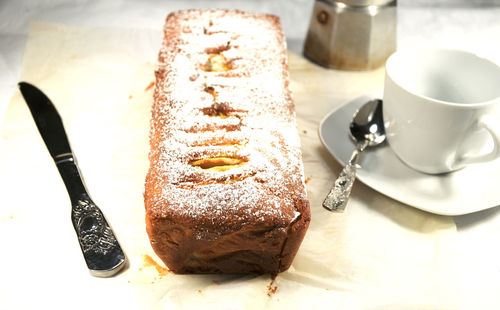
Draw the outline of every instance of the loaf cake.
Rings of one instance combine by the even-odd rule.
[[[294,108],[290,92],[286,44],[278,17],[265,14],[254,14],[230,10],[189,10],[172,13],[167,17],[156,75],[150,137],[150,166],[145,185],[146,228],[154,251],[174,273],[265,273],[276,274],[289,268],[310,223],[310,212],[305,187],[299,137],[297,132]]]

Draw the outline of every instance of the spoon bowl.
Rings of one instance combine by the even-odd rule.
[[[354,113],[352,122],[350,124],[350,128],[351,138],[356,142],[368,141],[368,146],[375,146],[385,141],[386,136],[383,122],[382,105],[382,100],[378,99],[370,100]]]

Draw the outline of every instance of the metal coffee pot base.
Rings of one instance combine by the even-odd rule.
[[[349,70],[368,70],[377,68],[383,65],[385,61],[396,49],[397,0],[345,0],[341,1],[325,0],[316,0],[313,10],[303,52],[306,57],[316,63],[325,67]]]

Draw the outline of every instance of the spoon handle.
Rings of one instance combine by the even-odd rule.
[[[363,151],[367,144],[368,143],[364,143],[357,147],[353,152],[350,159],[347,164],[343,169],[336,180],[332,188],[326,197],[322,204],[324,208],[330,211],[335,212],[342,212],[345,210],[350,193],[354,182],[356,177],[356,168],[359,156],[359,154]]]

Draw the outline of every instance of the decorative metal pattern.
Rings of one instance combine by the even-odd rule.
[[[356,175],[356,169],[354,165],[348,164],[341,172],[339,176],[336,180],[334,186],[325,199],[323,203],[323,206],[331,211],[342,211],[345,209]]]
[[[107,222],[106,222],[102,213],[99,209],[92,201],[84,200],[79,200],[77,204],[73,208],[73,223],[78,235],[79,242],[84,253],[93,252],[103,255],[106,255],[117,243],[117,241]]]
[[[368,141],[363,141],[362,143],[358,143],[355,150],[354,150],[348,163],[343,169],[336,180],[333,187],[323,202],[322,206],[330,211],[342,212],[345,210],[356,176],[356,169],[359,158],[360,153],[368,146]]]

